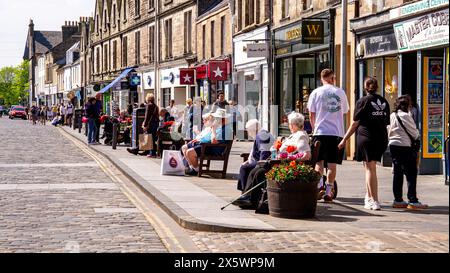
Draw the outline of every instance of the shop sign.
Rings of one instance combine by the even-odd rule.
[[[401,16],[405,16],[425,11],[430,9],[435,8],[449,4],[449,0],[424,0],[422,1],[416,2],[411,4],[405,5],[401,7],[396,8],[390,11],[390,18],[393,19],[397,18]]]
[[[393,53],[396,53],[398,49],[396,39],[394,32],[391,29],[386,31],[376,33],[376,34],[365,36],[361,38],[361,42],[364,46],[364,56],[360,57],[371,57]]]
[[[283,48],[280,48],[276,50],[276,55],[282,55],[287,54],[291,52],[291,47],[287,47]]]
[[[144,90],[145,89],[154,89],[155,75],[155,73],[153,72],[146,72],[148,73],[143,73],[142,81]]]
[[[449,12],[447,8],[446,10],[434,12],[420,17],[400,23],[394,25],[394,29],[398,47],[400,52],[410,51],[442,45],[449,44]]]
[[[286,40],[289,41],[301,38],[302,30],[300,27],[298,28],[296,28],[286,31]]]
[[[133,75],[131,76],[130,77],[130,86],[139,86],[141,83],[141,77],[138,75]]]
[[[266,58],[268,56],[267,49],[267,44],[265,43],[256,43],[254,44],[247,44],[247,57],[250,58],[258,58],[262,57]]]
[[[324,42],[324,23],[323,21],[311,20],[304,20],[302,23],[302,43],[305,44],[323,44]]]

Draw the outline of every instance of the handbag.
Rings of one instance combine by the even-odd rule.
[[[398,115],[398,113],[395,113],[397,119],[399,123],[403,129],[409,137],[411,142],[411,147],[415,152],[419,152],[421,147],[421,142],[419,138],[416,139],[412,137],[412,136],[408,131],[404,125],[402,121]]]
[[[181,151],[165,150],[164,149],[163,153],[161,165],[161,175],[171,175],[184,176],[185,174],[185,167],[183,163],[183,157],[181,153]]]
[[[153,149],[153,138],[152,134],[140,134],[139,137],[139,150],[146,151],[154,150]]]

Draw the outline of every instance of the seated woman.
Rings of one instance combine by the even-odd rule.
[[[248,160],[241,165],[239,175],[237,189],[243,191],[246,187],[248,178],[251,171],[257,166],[257,162],[261,160],[267,160],[271,155],[270,149],[274,142],[274,137],[266,130],[262,128],[260,123],[257,119],[252,119],[247,122],[246,127],[249,137],[255,139]]]
[[[304,121],[305,119],[303,115],[299,113],[293,112],[288,117],[288,121],[291,134],[289,137],[285,138],[279,150],[281,153],[286,152],[288,146],[293,146],[297,147],[296,153],[298,154],[301,161],[308,161],[311,157],[311,149],[309,145],[309,139],[308,135],[304,130]],[[265,174],[270,166],[261,167],[257,164],[250,172],[247,177],[246,183],[238,186],[238,189],[245,193],[260,183],[265,180]],[[241,197],[232,204],[245,209],[251,209],[255,208],[261,191],[258,187],[250,193]],[[239,182],[245,181],[243,180]]]
[[[285,138],[279,151],[281,153],[287,152],[287,147],[292,146],[298,147],[296,153],[300,155],[300,161],[308,161],[311,157],[311,150],[309,144],[309,137],[307,133],[304,129],[304,123],[305,117],[301,114],[296,112],[292,112],[288,117],[289,127],[291,134],[289,137]]]
[[[182,146],[181,150],[184,157],[185,166],[189,168],[188,173],[192,173],[198,165],[195,164],[197,160],[193,160],[195,162],[191,162],[188,158],[188,151],[196,150],[201,152],[201,143],[211,143],[211,141],[214,119],[212,115],[208,113],[208,114],[203,115],[203,119],[204,127],[203,129],[193,140]]]
[[[232,132],[232,128],[229,123],[229,114],[227,114],[225,109],[219,109],[214,113],[210,114],[211,118],[208,119],[208,122],[211,122],[210,129],[210,133],[201,134],[203,137],[200,139],[197,138],[192,141],[188,143],[188,148],[184,154],[190,169],[186,174],[191,175],[198,175],[199,168],[198,159],[201,154],[201,144],[206,143],[218,144],[222,144],[233,140]],[[219,154],[223,153],[223,148],[219,147],[212,147],[206,151],[210,154]]]

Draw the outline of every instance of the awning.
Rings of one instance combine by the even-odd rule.
[[[127,68],[114,80],[106,86],[99,91],[99,93],[104,93],[108,91],[111,88],[123,78],[127,76],[134,68]]]

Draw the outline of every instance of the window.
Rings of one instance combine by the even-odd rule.
[[[385,98],[388,102],[390,106],[390,109],[393,109],[394,107],[395,102],[398,97],[398,62],[397,57],[387,57],[385,58],[384,77],[384,96]]]
[[[128,63],[127,57],[128,51],[127,45],[128,39],[127,37],[123,37],[122,46],[122,67],[127,67]]]
[[[289,15],[289,0],[281,0],[282,2],[282,19],[288,17]]]
[[[214,56],[214,39],[215,41],[214,37],[215,25],[215,21],[211,21],[210,26],[211,26],[210,33],[211,50],[211,58],[215,57]]]
[[[255,20],[256,24],[259,24],[260,20],[260,0],[256,0],[255,5]]]
[[[126,0],[124,0],[123,3],[123,8],[124,6],[123,11],[124,13],[123,16],[125,22],[127,19],[127,5],[128,1]]]
[[[206,31],[206,25],[203,25],[202,28],[202,55],[203,59],[206,59]]]
[[[246,0],[249,2],[248,7],[249,24],[247,25],[251,25],[254,24],[255,20],[255,0]]]
[[[242,30],[242,22],[243,18],[242,9],[242,0],[238,0],[238,7],[237,5],[238,13],[238,31]]]
[[[163,93],[163,106],[164,108],[169,106],[170,105],[171,95],[171,88],[164,88],[162,89]]]
[[[109,58],[108,49],[108,45],[104,45],[104,54],[103,58],[104,64],[103,71],[108,71],[109,69],[109,61],[108,63]]]
[[[97,74],[100,73],[100,48],[97,48],[96,53],[96,68],[95,66],[96,70],[95,68]]]
[[[114,3],[112,10],[113,8],[112,13],[113,11],[112,19],[112,23],[114,27],[116,24],[116,6]]]
[[[165,22],[165,41],[166,55],[166,59],[171,58],[172,58],[172,19],[167,19]]]
[[[155,6],[153,5],[155,5],[154,0],[149,0],[149,10],[153,10]]]
[[[135,0],[135,16],[139,16],[140,14],[140,0]]]
[[[312,2],[311,4],[311,0],[303,0],[303,10],[307,10],[311,8]]]
[[[249,25],[250,24],[249,13],[249,0],[245,0],[245,27]]]
[[[192,52],[192,11],[189,11],[184,13],[184,53],[188,53]]]
[[[96,20],[96,25],[95,23],[96,27],[96,31],[98,35],[100,28],[101,21],[100,23],[100,20],[99,16],[97,13]]]
[[[288,115],[295,110],[293,106],[294,102],[293,93],[293,70],[292,59],[284,59],[279,62],[281,72],[279,81],[280,87],[280,118],[280,124],[284,126],[288,126]]]
[[[154,62],[155,50],[155,28],[153,25],[149,27],[149,61],[150,63]]]
[[[139,31],[135,33],[135,64],[138,65],[140,64],[140,44],[141,46],[140,39],[140,31]]]
[[[225,31],[226,26],[225,25],[225,16],[222,16],[221,19],[221,32],[220,49],[220,54],[223,55],[224,55],[225,47],[226,34]]]
[[[112,58],[112,70],[116,70],[117,68],[117,41],[113,41]]]

